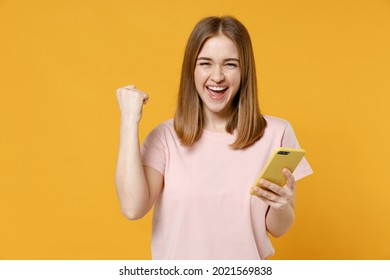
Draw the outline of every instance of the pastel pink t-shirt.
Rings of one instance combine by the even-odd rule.
[[[183,147],[173,128],[173,120],[166,121],[153,130],[144,141],[141,151],[144,165],[154,168],[164,176],[164,187],[154,207],[152,231],[152,259],[265,259],[275,253],[266,230],[265,219],[268,206],[257,197],[250,195],[250,189],[274,149],[281,146],[297,148],[299,145],[291,125],[285,120],[269,116],[264,116],[267,122],[267,127],[262,138],[250,147],[242,150],[233,150],[228,145],[234,142],[235,135],[204,130],[200,139],[192,147]],[[304,158],[296,169],[294,175],[297,180],[312,173],[312,169]]]

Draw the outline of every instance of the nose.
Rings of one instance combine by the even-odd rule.
[[[216,83],[219,83],[224,80],[224,76],[222,67],[218,66],[215,66],[212,73],[211,74],[211,80]]]

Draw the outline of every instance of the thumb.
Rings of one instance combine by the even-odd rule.
[[[149,99],[149,98],[148,94],[143,93],[142,97],[143,103],[143,104],[147,104],[147,103]]]
[[[285,168],[283,170],[283,175],[285,176],[286,180],[286,185],[289,189],[294,190],[295,186],[295,179],[293,175],[289,169]]]

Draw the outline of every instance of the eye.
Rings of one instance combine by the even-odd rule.
[[[199,65],[202,66],[209,66],[212,64],[208,62],[200,62]]]
[[[224,65],[226,66],[225,67],[229,69],[233,69],[237,67],[238,67],[238,65],[234,63],[228,63]]]

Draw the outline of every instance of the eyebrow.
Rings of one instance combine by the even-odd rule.
[[[198,57],[197,60],[203,60],[212,61],[212,59],[207,57]],[[240,62],[240,60],[235,58],[226,58],[228,59],[224,59],[224,62],[233,60],[234,61]]]

